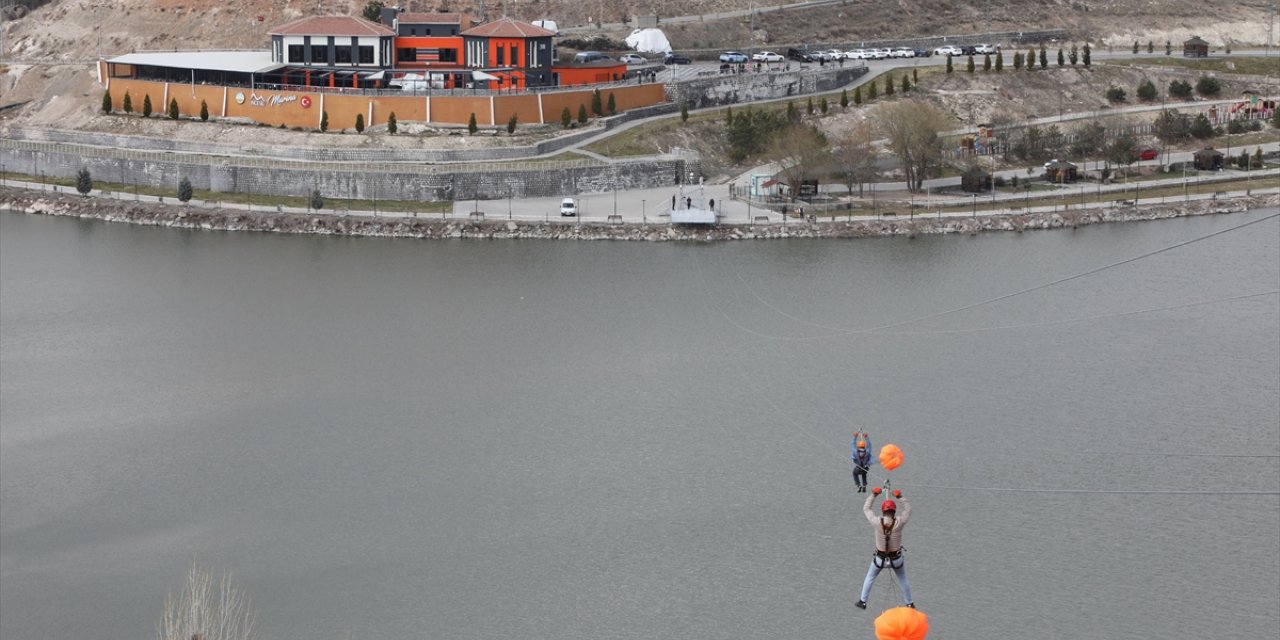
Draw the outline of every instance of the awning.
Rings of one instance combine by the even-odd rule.
[[[485,72],[476,70],[472,72],[472,76],[474,80],[499,80],[499,77]]]

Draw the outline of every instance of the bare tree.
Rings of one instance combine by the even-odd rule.
[[[770,156],[779,165],[781,173],[787,183],[793,200],[798,194],[802,183],[806,180],[817,179],[831,167],[831,153],[824,135],[812,125],[797,123],[778,132],[773,139]]]
[[[917,100],[904,100],[879,105],[873,115],[876,128],[888,141],[890,149],[900,160],[910,191],[919,191],[931,170],[940,164],[943,147],[940,135],[951,123],[950,117],[933,105]]]
[[[875,180],[878,174],[877,163],[877,150],[870,138],[870,125],[864,121],[851,130],[839,140],[833,152],[832,166],[851,196],[855,185],[861,198],[865,184]]]
[[[162,618],[157,627],[157,640],[251,640],[257,636],[254,630],[256,615],[249,598],[232,580],[228,573],[215,585],[212,573],[193,562],[187,574],[182,592],[176,597],[171,593],[166,596]]]

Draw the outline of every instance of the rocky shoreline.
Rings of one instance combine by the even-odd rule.
[[[1131,222],[1225,213],[1280,206],[1280,196],[1242,196],[1225,199],[1127,207],[1071,210],[1053,213],[1011,213],[966,217],[800,222],[702,227],[624,223],[620,224],[525,221],[486,221],[256,212],[222,209],[202,209],[162,203],[135,203],[9,189],[0,199],[0,209],[30,213],[185,229],[435,239],[439,238],[657,241],[711,241],[790,238],[852,238],[956,233],[972,235],[980,232],[1052,229],[1112,222]]]

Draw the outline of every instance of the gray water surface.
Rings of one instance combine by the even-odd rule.
[[[854,429],[903,447],[907,463],[890,474],[916,510],[905,537],[909,577],[934,638],[1262,638],[1280,631],[1280,224],[1275,218],[1093,274],[943,315],[1271,215],[1261,212],[1047,232],[848,241],[772,241],[714,244],[359,239],[178,231],[4,213],[0,217],[0,629],[3,640],[154,637],[165,593],[177,589],[191,560],[233,575],[255,600],[263,639],[427,638],[678,639],[872,638],[872,619],[897,596],[890,574],[881,575],[867,612],[853,608],[872,542],[845,460]],[[1008,489],[1073,489],[1079,492],[1013,492]]]

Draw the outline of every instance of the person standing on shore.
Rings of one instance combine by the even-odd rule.
[[[902,510],[900,516],[896,515],[898,506],[892,499],[885,499],[881,506],[882,515],[876,516],[873,511],[873,502],[881,492],[881,487],[875,487],[864,503],[863,511],[874,531],[876,550],[864,581],[859,601],[855,605],[861,609],[866,609],[868,598],[875,579],[884,568],[892,568],[898,578],[905,602],[905,606],[915,608],[910,586],[906,575],[902,544],[902,531],[909,519],[911,512],[910,506],[903,498],[900,490],[893,490],[893,496],[902,502]]]
[[[870,451],[870,445],[869,434],[854,432],[851,444],[851,453],[850,460],[853,465],[852,475],[858,488],[857,492],[864,493],[867,489],[867,473],[872,464],[872,457]]]

